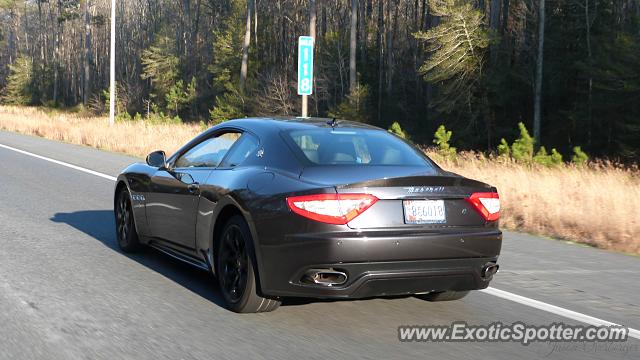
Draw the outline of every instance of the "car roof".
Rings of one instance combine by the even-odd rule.
[[[292,117],[253,117],[230,120],[222,123],[214,127],[216,129],[223,127],[237,127],[244,128],[258,132],[264,132],[288,130],[295,130],[315,128],[330,128],[331,124],[334,119],[330,118],[322,118],[312,117],[308,118]],[[358,122],[336,119],[335,127],[340,128],[358,128],[376,130],[383,130],[374,126]]]

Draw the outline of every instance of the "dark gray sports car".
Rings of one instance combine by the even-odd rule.
[[[412,294],[431,301],[461,299],[469,290],[485,288],[498,269],[497,261],[503,237],[498,227],[500,203],[496,188],[443,170],[412,145],[384,130],[359,123],[324,119],[295,119],[254,118],[228,121],[203,132],[167,159],[163,151],[150,153],[145,164],[139,163],[129,166],[118,177],[114,201],[118,243],[123,251],[135,251],[146,245],[215,274],[229,309],[238,312],[258,312],[276,310],[283,297],[354,298]]]

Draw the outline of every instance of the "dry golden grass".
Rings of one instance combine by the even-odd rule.
[[[502,202],[501,224],[504,228],[542,234],[588,244],[599,247],[640,254],[640,218],[634,204],[640,199],[640,172],[636,170],[625,170],[609,164],[593,165],[581,168],[566,166],[547,168],[536,166],[525,166],[508,161],[487,158],[483,155],[474,153],[463,153],[454,161],[438,161],[442,167],[468,177],[483,181],[498,187]],[[199,125],[153,125],[142,122],[119,122],[109,128],[107,118],[86,117],[62,113],[50,113],[34,108],[0,106],[0,129],[35,135],[51,139],[142,157],[153,150],[162,149],[171,153],[202,130]],[[438,159],[437,154],[429,153],[433,158]]]
[[[142,121],[128,121],[118,122],[113,126],[108,126],[108,117],[88,117],[77,114],[58,112],[46,112],[37,108],[5,106],[0,106],[0,129],[38,136],[55,140],[94,147],[99,149],[123,153],[143,158],[152,151],[160,149],[165,150],[169,155],[201,131],[201,127],[197,125],[149,124]]]
[[[640,254],[640,217],[636,209],[636,203],[640,196],[640,172],[636,169],[632,170],[619,168],[611,164],[594,164],[582,167],[562,166],[555,168],[521,165],[505,159],[488,159],[483,154],[463,153],[454,161],[439,161],[442,167],[465,176],[483,181],[497,187],[501,198],[501,226],[505,228],[561,238],[604,248]],[[436,159],[437,155],[430,153]]]

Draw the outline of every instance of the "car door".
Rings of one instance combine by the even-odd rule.
[[[190,249],[195,249],[195,230],[198,205],[200,194],[200,184],[204,184],[213,171],[221,162],[230,148],[242,135],[238,130],[227,130],[216,134],[201,141],[182,153],[169,165],[169,169],[159,169],[151,179],[151,191],[147,200],[146,210],[152,236],[183,248]]]
[[[244,166],[247,160],[252,156],[256,159],[262,157],[263,152],[259,151],[261,143],[258,137],[249,131],[244,131],[240,139],[236,141],[223,160],[215,170],[213,170],[206,183],[201,188],[201,196],[199,200],[196,225],[196,233],[197,249],[208,249],[210,245],[211,236],[210,232],[215,223],[215,218],[221,209],[217,209],[220,199],[241,187],[247,186],[247,179],[243,172],[252,170]],[[252,178],[256,184],[260,184],[260,178]]]

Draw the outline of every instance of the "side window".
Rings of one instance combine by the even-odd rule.
[[[242,134],[238,132],[228,132],[212,138],[207,139],[203,141],[189,150],[177,159],[175,166],[179,168],[194,167],[217,167],[233,144],[240,138]]]
[[[258,138],[253,135],[249,133],[244,133],[238,141],[227,157],[221,165],[221,167],[234,167],[241,164],[245,160],[252,154],[253,154],[257,151],[259,146],[259,142]]]

